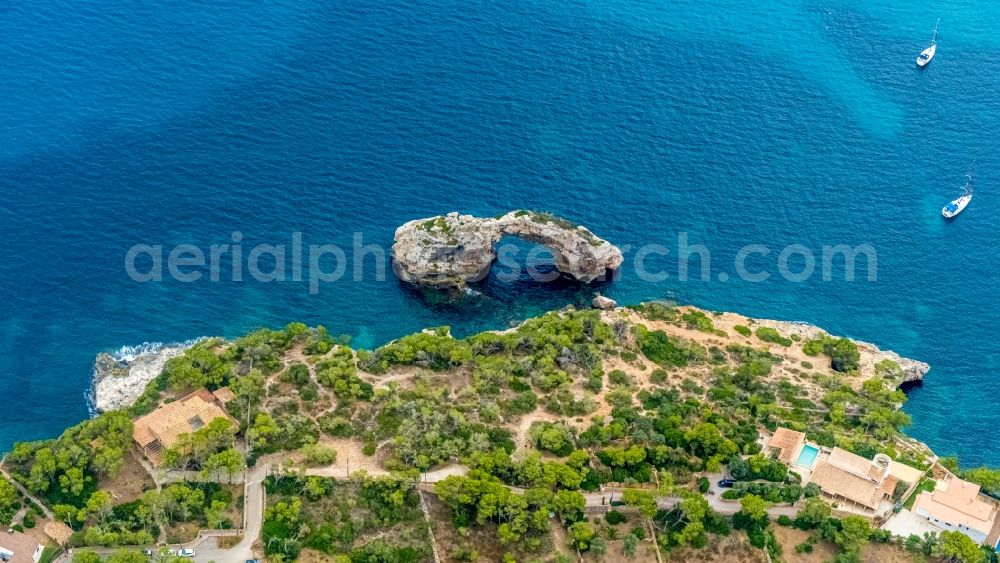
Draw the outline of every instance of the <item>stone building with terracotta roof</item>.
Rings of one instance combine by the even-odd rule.
[[[883,503],[890,500],[894,492],[898,479],[891,475],[892,460],[884,454],[878,454],[872,461],[840,448],[835,447],[830,450],[829,454],[821,457],[813,470],[810,481],[819,486],[824,495],[841,504],[846,503],[878,513],[887,508]]]
[[[778,427],[767,442],[767,446],[771,451],[775,458],[788,465],[796,460],[804,445],[806,436],[803,432],[794,431],[783,427]]]
[[[225,402],[223,398],[233,398],[227,387],[213,393],[205,389],[200,389],[181,399],[164,405],[152,412],[134,421],[133,440],[140,452],[156,466],[162,462],[162,452],[175,446],[182,434],[190,434],[207,425],[218,418],[232,419],[224,409]]]

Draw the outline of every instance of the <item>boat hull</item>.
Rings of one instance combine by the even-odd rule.
[[[922,68],[929,64],[933,58],[936,52],[936,45],[932,45],[920,53],[916,59],[916,64]]]
[[[950,219],[955,217],[964,211],[970,202],[972,197],[971,195],[967,195],[954,200],[942,208],[942,216],[947,219]]]

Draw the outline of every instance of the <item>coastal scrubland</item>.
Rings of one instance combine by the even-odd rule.
[[[792,560],[820,549],[841,561],[858,561],[873,553],[979,561],[988,553],[949,536],[901,542],[870,526],[868,520],[836,510],[794,472],[764,454],[759,436],[780,426],[802,431],[816,444],[840,447],[868,458],[880,452],[917,469],[927,469],[935,454],[900,432],[911,421],[899,408],[906,398],[898,388],[907,374],[897,361],[845,338],[803,333],[774,323],[657,302],[606,311],[563,309],[530,319],[515,328],[456,338],[443,326],[402,337],[375,350],[353,350],[349,338],[294,322],[281,330],[263,329],[234,340],[206,339],[171,360],[134,405],[84,422],[52,440],[18,444],[4,462],[7,470],[73,530],[73,546],[146,545],[175,538],[179,526],[222,528],[234,525],[234,493],[221,484],[234,479],[247,467],[272,467],[260,548],[271,560],[429,561],[435,551],[446,561],[623,560],[754,560],[763,553]],[[131,446],[132,420],[199,388],[232,390],[229,415],[184,436],[163,454],[162,472],[182,472],[183,482],[139,485],[111,494],[113,479],[140,460]],[[959,472],[991,494],[1000,493],[1000,473],[982,467]],[[710,502],[709,484],[725,468],[742,483]],[[794,515],[775,518],[770,508],[794,503]],[[421,495],[431,516],[429,528],[421,508]]]

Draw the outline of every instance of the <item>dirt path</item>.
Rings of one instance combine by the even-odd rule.
[[[28,490],[17,481],[4,469],[0,466],[0,474],[15,486],[21,493],[24,496],[39,506],[47,519],[54,520],[53,513],[48,509],[46,505],[28,492]]]

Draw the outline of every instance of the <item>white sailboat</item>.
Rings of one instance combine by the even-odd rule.
[[[919,54],[916,60],[917,65],[922,68],[928,64],[933,58],[936,52],[936,36],[938,32],[938,26],[940,21],[939,17],[935,26],[934,31],[930,45]]]
[[[968,205],[971,201],[973,194],[973,188],[974,170],[971,174],[967,175],[967,182],[963,189],[963,194],[950,202],[942,208],[942,215],[947,219],[953,218],[960,214]]]

